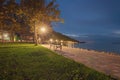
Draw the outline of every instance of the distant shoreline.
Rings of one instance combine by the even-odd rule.
[[[94,52],[107,54],[112,55],[120,56],[120,54],[119,53],[111,52],[101,51],[90,49],[81,48],[77,47],[73,47],[76,49],[78,49],[88,51],[93,51]]]
[[[77,45],[77,43],[73,46],[76,48],[80,48],[85,49],[90,51],[91,50],[97,51],[98,52],[102,52],[110,54],[120,55],[120,46],[119,48],[120,45],[118,45],[116,46],[115,44],[111,43],[107,43],[107,44],[103,42],[103,43],[96,42],[90,43],[92,42],[80,41]]]

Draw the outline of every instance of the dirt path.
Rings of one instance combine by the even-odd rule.
[[[70,58],[85,65],[98,71],[101,72],[105,73],[105,74],[114,76],[115,78],[119,78],[120,80],[120,56],[108,54],[107,53],[99,52],[91,50],[91,51],[83,49],[73,48],[63,47],[62,51],[58,50],[57,49],[57,53],[58,53],[68,58]],[[45,47],[49,48],[49,45],[42,45]],[[51,50],[53,50],[52,48]]]

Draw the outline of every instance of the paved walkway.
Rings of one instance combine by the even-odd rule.
[[[97,52],[92,50],[90,51],[83,49],[73,48],[63,47],[62,51],[61,52],[58,48],[57,53],[58,53],[68,58],[70,58],[87,66],[96,70],[100,72],[102,72],[108,75],[111,75],[116,78],[120,79],[120,56],[109,54],[107,54],[103,52]],[[49,48],[49,45],[42,45],[45,47]]]

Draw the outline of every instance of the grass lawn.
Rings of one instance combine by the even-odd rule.
[[[72,60],[62,57],[64,56],[58,55],[50,50],[45,48],[41,46],[37,46],[36,48],[33,44],[21,44],[15,43],[17,44],[3,44],[5,45],[0,44],[0,80],[114,80],[110,77],[105,75],[89,68],[88,68],[81,64],[77,63]]]

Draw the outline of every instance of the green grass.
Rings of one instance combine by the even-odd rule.
[[[112,80],[111,77],[109,77],[103,74],[89,68],[88,68],[81,64],[77,63],[72,60],[67,59],[53,52],[48,49],[44,48],[45,47],[39,46],[36,47],[32,44],[17,44],[19,43],[13,44],[6,44],[8,43],[4,44],[5,45],[0,44],[0,80]]]

